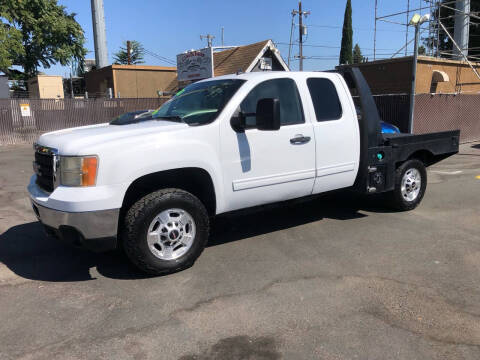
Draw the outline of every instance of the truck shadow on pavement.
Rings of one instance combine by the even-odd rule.
[[[75,248],[58,240],[45,236],[40,222],[31,222],[14,226],[0,235],[0,261],[17,276],[28,279],[55,282],[68,282],[94,280],[96,276],[91,274],[91,269],[95,268],[98,273],[106,277],[116,279],[129,279],[148,278],[149,276],[140,272],[129,263],[125,255],[121,251],[99,254]],[[208,246],[215,246],[314,222],[319,221],[325,218],[343,220],[359,218],[368,216],[358,211],[364,210],[372,212],[391,212],[386,209],[375,199],[358,197],[347,192],[340,193],[276,204],[224,215],[218,217],[213,220],[210,240]]]

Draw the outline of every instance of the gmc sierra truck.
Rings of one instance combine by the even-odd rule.
[[[426,167],[458,152],[459,130],[419,135],[393,133],[382,134],[379,115],[368,85],[357,68],[342,72],[260,72],[222,76],[191,84],[155,111],[120,117],[109,123],[61,130],[42,135],[34,145],[34,173],[28,186],[34,212],[49,234],[96,251],[123,248],[131,261],[143,271],[154,274],[170,273],[191,266],[201,253],[208,240],[210,219],[217,214],[346,188],[367,194],[385,193],[390,205],[401,211],[414,209],[423,198],[427,183]]]

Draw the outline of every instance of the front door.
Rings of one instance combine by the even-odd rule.
[[[280,100],[281,128],[276,131],[261,131],[256,128],[256,119],[254,115],[247,116],[246,120],[247,128],[244,133],[235,132],[227,120],[221,128],[221,147],[222,167],[224,171],[224,180],[227,211],[310,195],[312,191],[315,177],[315,146],[313,126],[310,122],[306,121],[301,100],[295,81],[289,78],[279,78],[262,82],[257,85],[248,93],[239,106],[239,110],[246,114],[255,113],[258,100],[265,98],[276,98]]]

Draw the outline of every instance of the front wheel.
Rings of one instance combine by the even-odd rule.
[[[411,210],[417,207],[423,198],[427,184],[427,173],[424,165],[420,160],[412,159],[405,162],[396,170],[395,177],[395,189],[388,195],[390,195],[388,200],[390,205],[397,210],[404,211]]]
[[[202,203],[193,195],[185,191],[177,189],[164,189],[150,194],[144,197],[131,206],[125,217],[124,240],[124,249],[130,260],[142,271],[156,275],[175,272],[190,267],[202,252],[208,239],[209,227],[209,220],[207,212]]]

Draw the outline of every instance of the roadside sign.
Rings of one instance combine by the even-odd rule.
[[[24,117],[29,117],[31,116],[30,105],[28,104],[20,104],[21,111],[21,115]]]
[[[190,51],[182,54],[177,55],[177,65],[178,81],[184,81],[205,79],[214,76],[213,67],[213,48],[209,47],[203,49]]]

